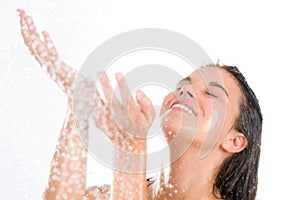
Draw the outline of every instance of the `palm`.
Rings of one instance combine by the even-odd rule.
[[[73,87],[76,77],[78,73],[76,70],[69,66],[61,60],[50,37],[50,35],[45,31],[42,32],[43,40],[38,33],[31,17],[25,14],[24,10],[19,10],[20,19],[21,31],[24,41],[26,45],[29,49],[31,53],[35,58],[41,66],[41,67],[45,69],[50,76],[62,89],[69,97],[73,92]]]
[[[96,105],[95,103],[96,114],[95,119],[97,127],[102,130],[111,141],[119,148],[123,150],[130,151],[144,151],[145,144],[146,142],[145,137],[150,126],[153,118],[155,114],[150,100],[144,95],[143,99],[137,96],[137,102],[135,102],[128,89],[124,78],[118,79],[118,86],[120,90],[122,98],[121,103],[113,94],[114,92],[110,84],[106,73],[102,73],[100,80],[100,83],[104,92],[104,95],[107,103],[105,104],[100,97],[99,93],[96,93]],[[143,92],[139,91],[139,95]]]

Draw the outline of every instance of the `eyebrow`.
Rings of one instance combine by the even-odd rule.
[[[225,88],[218,83],[213,81],[214,82],[210,82],[209,84],[210,86],[214,86],[219,88],[224,91],[228,99],[229,97],[228,93],[225,89]]]
[[[211,86],[217,87],[220,88],[226,95],[228,99],[229,97],[229,95],[225,88],[218,83],[214,81],[213,81],[208,84]],[[190,83],[191,83],[191,79],[189,76],[185,78],[180,81],[179,82],[179,83],[183,82],[187,82],[186,81]]]
[[[189,76],[179,81],[179,83],[184,82],[191,82],[191,78]]]

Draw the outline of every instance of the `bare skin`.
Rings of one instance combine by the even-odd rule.
[[[220,166],[224,160],[233,154],[242,151],[247,145],[247,141],[244,135],[232,128],[235,120],[239,113],[239,103],[241,99],[241,93],[235,79],[224,70],[211,67],[207,67],[194,72],[186,80],[179,82],[177,91],[166,96],[162,106],[162,112],[164,116],[162,127],[169,142],[178,137],[182,143],[170,145],[171,159],[182,146],[188,143],[187,136],[194,136],[191,144],[176,161],[171,164],[170,178],[167,185],[160,185],[160,189],[154,199],[217,199],[218,193],[213,194],[213,183]],[[152,199],[152,187],[147,187],[146,174],[146,158],[136,161],[143,173],[135,174],[127,173],[114,169],[113,191],[109,192],[110,186],[97,186],[86,189],[86,175],[87,151],[82,145],[76,125],[72,108],[72,101],[74,85],[78,72],[61,61],[56,51],[48,33],[42,31],[43,39],[38,34],[32,20],[23,10],[19,11],[22,36],[27,47],[38,62],[67,95],[68,99],[68,113],[62,129],[52,162],[48,185],[44,193],[45,199],[109,199],[111,195],[115,199]],[[136,102],[129,91],[125,80],[122,74],[115,74],[122,97],[121,103],[114,99],[111,85],[106,73],[102,73],[99,82],[104,92],[104,98],[100,97],[98,90],[94,90],[90,81],[83,78],[81,83],[87,89],[87,95],[94,95],[94,103],[96,111],[95,124],[120,150],[133,153],[147,153],[146,140],[129,137],[128,132],[145,137],[155,115],[150,99],[141,91],[137,91]],[[129,112],[129,118],[135,126],[119,128],[112,115],[112,106],[117,106],[117,110]],[[87,118],[80,119],[84,126],[80,133],[87,138],[88,126]],[[181,104],[187,106],[192,111],[188,112],[175,104]],[[78,111],[84,114],[90,114],[90,108]],[[126,162],[119,155],[119,164]],[[101,99],[105,99],[107,104]]]
[[[96,186],[88,189],[86,187],[86,176],[87,150],[83,146],[77,129],[72,107],[75,80],[79,73],[71,67],[65,64],[59,57],[52,41],[48,33],[44,31],[42,40],[36,30],[35,26],[31,17],[27,16],[23,10],[19,10],[21,31],[24,41],[31,53],[41,66],[62,89],[68,97],[68,113],[63,126],[52,162],[48,185],[44,193],[45,199],[81,199],[85,197],[89,199],[98,199],[109,198],[109,186],[101,187]],[[97,126],[107,135],[110,140],[122,150],[140,152],[146,152],[146,144],[145,140],[133,140],[125,134],[123,130],[119,128],[111,115],[112,97],[112,89],[108,79],[105,73],[103,73],[100,80],[100,84],[104,89],[105,96],[107,104],[102,100],[98,91],[91,87],[94,85],[86,78],[80,83],[88,90],[86,95],[90,95],[89,92],[94,92],[94,105],[88,105],[89,108],[95,105],[96,112],[95,121]],[[128,93],[128,89],[126,83],[121,74],[117,74],[116,78],[119,84],[122,95],[124,101],[129,102],[130,118],[134,120],[138,126],[146,127],[143,129],[135,130],[135,126],[129,131],[144,135],[147,133],[147,127],[150,127],[153,114],[151,102],[145,94],[140,90],[137,94],[137,103],[133,102],[133,97]],[[124,199],[124,196],[134,199],[146,199],[147,192],[143,192],[140,190],[147,190],[147,185],[145,173],[134,175],[116,170],[113,183],[115,188],[112,194],[114,199]],[[87,119],[81,119],[84,128],[79,131],[84,137],[87,137],[88,127]],[[89,109],[85,109],[77,111],[85,117]],[[125,106],[120,102],[115,102],[120,108]],[[129,145],[133,148],[126,149]],[[145,168],[145,159],[143,162]],[[123,189],[120,191],[121,185]]]
[[[37,32],[32,20],[29,16],[26,15],[24,11],[20,10],[19,12],[20,18],[21,32],[25,43],[34,57],[50,76],[62,89],[67,94],[68,100],[68,113],[60,134],[52,162],[51,167],[48,185],[44,193],[45,199],[53,199],[58,198],[65,199],[68,197],[78,199],[86,194],[85,187],[86,181],[84,177],[86,176],[86,160],[87,152],[81,144],[79,136],[74,122],[73,113],[71,112],[72,102],[70,96],[73,92],[72,90],[77,73],[74,69],[68,66],[62,61],[60,59],[48,33],[43,31],[43,41]],[[70,159],[73,157],[78,158],[79,159]]]
[[[213,184],[220,166],[224,160],[234,153],[240,152],[246,147],[247,143],[245,136],[234,129],[232,127],[239,112],[239,102],[241,97],[239,88],[236,82],[231,75],[224,70],[213,67],[207,67],[194,72],[189,76],[188,81],[179,81],[177,93],[171,93],[164,99],[163,108],[166,115],[163,125],[164,131],[166,133],[172,132],[172,139],[182,133],[183,137],[179,136],[184,140],[184,135],[195,134],[193,141],[187,150],[176,161],[171,164],[171,169],[169,183],[167,187],[163,186],[162,199],[167,198],[167,195],[172,194],[172,199],[217,199],[219,193],[213,194]],[[181,104],[185,105],[193,110],[193,115],[175,106],[177,104]],[[187,121],[195,125],[198,129],[188,130],[183,124]],[[218,116],[215,120],[214,127],[210,128],[213,112],[217,112]],[[170,147],[171,155],[180,147],[181,143],[179,146],[175,145]],[[205,144],[206,140],[205,139],[213,134],[214,140]],[[206,156],[200,157],[202,151],[209,151]],[[224,88],[226,92],[221,89],[214,83],[217,83]],[[166,134],[169,140],[170,135]]]

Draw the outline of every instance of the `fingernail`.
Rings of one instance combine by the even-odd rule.
[[[100,78],[103,79],[107,79],[107,75],[105,71],[101,71]]]
[[[103,73],[103,71],[99,71],[98,73],[97,71],[97,76],[100,77],[101,77],[101,76]]]
[[[116,73],[116,78],[118,82],[122,80],[123,79],[123,75],[120,73]]]
[[[137,92],[137,98],[141,100],[143,100],[145,96],[144,97],[143,91],[142,93],[139,89]]]

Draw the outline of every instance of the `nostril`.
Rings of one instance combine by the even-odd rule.
[[[191,97],[195,96],[194,95],[188,91],[187,90],[187,94]]]

